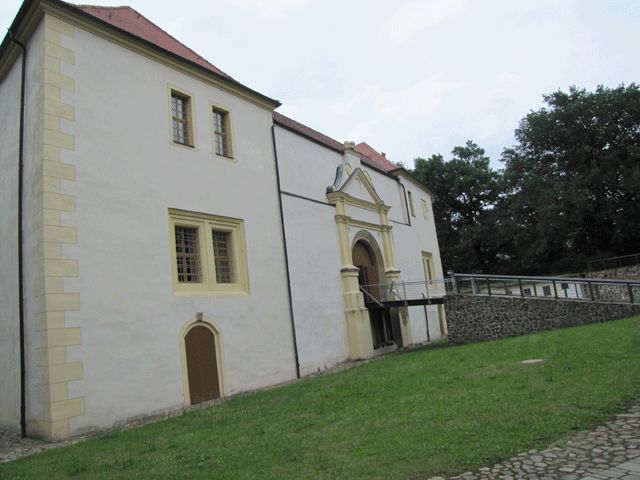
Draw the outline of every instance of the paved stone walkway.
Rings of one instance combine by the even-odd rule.
[[[589,431],[581,431],[570,439],[555,443],[543,450],[532,450],[490,467],[484,467],[475,472],[467,472],[450,478],[454,480],[513,480],[517,479],[532,480],[640,480],[640,402],[624,413],[618,414],[610,421]]]
[[[27,438],[22,440],[19,435],[11,432],[0,430],[0,463],[4,463],[20,457],[48,449],[47,447],[51,448],[47,443]],[[51,444],[56,446],[56,444]]]

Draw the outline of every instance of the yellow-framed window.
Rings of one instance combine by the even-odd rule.
[[[193,147],[193,131],[192,114],[191,97],[175,90],[171,90],[171,107],[172,129],[172,134],[173,142],[179,144]]]
[[[169,214],[172,245],[172,263],[174,292],[179,293],[249,293],[248,268],[243,220],[227,217],[170,209]]]
[[[231,130],[230,125],[229,112],[214,106],[212,106],[212,126],[213,134],[214,152],[218,155],[231,158],[232,156],[231,139]]]

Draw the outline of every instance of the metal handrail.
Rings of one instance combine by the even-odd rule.
[[[587,264],[587,268],[588,272],[591,272],[601,270],[605,270],[609,268],[619,268],[638,265],[640,264],[640,253],[628,255],[602,258],[590,261]],[[593,267],[597,264],[602,264],[602,268],[596,269]],[[629,263],[625,263],[623,262],[628,259],[634,259]],[[613,266],[607,266],[608,264],[611,265],[613,262]]]
[[[455,274],[450,277],[450,291],[454,294],[486,295],[491,296],[540,297],[583,301],[588,300],[593,301],[597,300],[606,301],[618,300],[634,304],[636,298],[640,298],[640,280],[625,280],[564,277],[491,275],[485,274]],[[614,295],[617,291],[612,292],[609,288],[608,297],[600,291],[608,287],[627,287],[619,291],[620,295]],[[538,295],[538,283],[547,283],[546,287],[548,294]],[[461,292],[461,284],[469,280],[469,291]],[[568,285],[574,285],[575,297],[569,297]],[[564,292],[564,297],[558,292],[558,282]],[[533,294],[525,294],[525,290],[533,287]],[[517,287],[517,294],[512,293],[511,287]],[[492,291],[492,282],[498,282],[498,288],[494,285]],[[583,297],[578,290],[577,286],[581,286]],[[497,293],[502,286],[505,293]],[[588,288],[588,295],[587,295],[584,287]],[[485,294],[483,291],[483,287],[487,289]],[[553,287],[553,295],[550,294]]]
[[[618,280],[614,279],[578,277],[545,276],[519,276],[499,275],[477,274],[454,274],[453,277],[468,278],[477,278],[490,279],[505,280],[514,279],[542,281],[550,281],[574,283],[583,283],[624,284],[630,283],[636,285],[640,285],[640,280]]]
[[[363,286],[360,286],[360,290],[368,297],[373,300],[373,302],[377,304],[379,307],[383,307],[383,305],[381,302],[368,292],[365,285],[361,285]],[[371,285],[366,285],[369,286]]]

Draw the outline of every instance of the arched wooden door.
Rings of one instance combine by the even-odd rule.
[[[220,397],[220,388],[215,341],[215,335],[209,328],[200,325],[192,328],[188,331],[185,337],[185,346],[190,399],[192,405]]]
[[[353,247],[352,258],[353,263],[359,270],[359,285],[364,286],[369,294],[379,300],[380,300],[380,294],[378,284],[380,283],[379,278],[379,270],[373,254],[368,246],[362,241],[357,241]],[[371,298],[365,298],[365,302],[370,302]]]
[[[359,269],[359,284],[368,294],[364,293],[364,300],[367,305],[371,324],[372,338],[374,349],[384,347],[394,343],[394,336],[389,314],[389,309],[381,309],[373,299],[374,298],[379,301],[383,300],[380,287],[380,269],[370,246],[363,241],[359,241],[354,244],[352,255],[353,264]]]

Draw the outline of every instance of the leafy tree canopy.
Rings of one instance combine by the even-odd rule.
[[[432,189],[436,225],[445,268],[461,272],[478,271],[519,274],[532,273],[557,273],[582,270],[588,258],[636,253],[640,248],[640,88],[636,84],[614,88],[598,87],[593,93],[573,87],[567,92],[558,91],[543,97],[546,106],[525,116],[515,131],[516,145],[503,151],[504,171],[493,171],[483,149],[471,141],[454,149],[448,162],[440,155],[416,159],[414,174]]]
[[[535,272],[570,270],[594,257],[635,253],[640,249],[640,107],[640,88],[635,84],[612,89],[599,86],[594,93],[572,87],[568,93],[559,91],[543,97],[547,107],[528,114],[521,122],[515,133],[517,143],[513,148],[505,150],[502,157],[507,200],[503,214],[509,220],[507,228],[512,239],[510,253],[519,270]]]
[[[484,241],[486,230],[491,225],[492,209],[496,203],[498,195],[498,174],[490,168],[490,159],[485,155],[485,151],[472,141],[467,141],[464,146],[455,147],[452,152],[452,158],[446,162],[441,155],[434,155],[427,159],[416,158],[414,175],[431,188],[433,206],[440,247],[446,268],[456,270],[484,270],[490,263],[495,252],[491,245]]]

